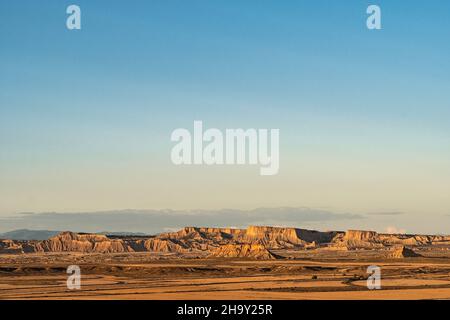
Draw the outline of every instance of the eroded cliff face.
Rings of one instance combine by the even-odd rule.
[[[106,235],[90,234],[79,234],[71,232],[64,232],[47,240],[41,241],[36,243],[36,249],[40,252],[66,252],[64,251],[73,252],[127,252],[132,251],[124,244],[123,240],[117,239],[109,239]]]
[[[403,246],[397,246],[392,248],[388,254],[388,258],[398,259],[412,257],[422,257],[411,249]]]
[[[186,252],[188,249],[177,243],[170,240],[151,238],[144,239],[124,238],[110,238],[106,235],[92,234],[79,234],[71,232],[63,232],[47,240],[39,241],[20,241],[4,240],[0,242],[0,253],[21,253],[44,252],[70,252],[93,253],[114,253],[151,251],[158,252]]]
[[[303,249],[326,248],[334,250],[379,249],[403,246],[413,247],[415,246],[450,245],[450,236],[402,235],[379,234],[373,231],[350,230],[346,232],[339,232],[335,231],[323,232],[292,228],[257,226],[251,226],[246,229],[186,227],[176,232],[163,233],[152,237],[110,237],[106,235],[63,232],[47,240],[41,241],[26,241],[0,240],[0,253],[7,254],[44,252],[114,253],[139,252],[181,253],[195,252],[220,256],[241,257],[265,257],[274,256],[271,250],[282,249]],[[408,254],[408,250],[403,250],[402,253]]]
[[[144,250],[135,250],[138,251],[163,252],[166,253],[183,253],[191,251],[191,248],[184,244],[175,242],[170,240],[164,239],[152,238],[154,239],[149,239],[144,241]]]
[[[335,232],[322,232],[293,228],[271,227],[250,226],[242,236],[238,240],[248,243],[254,243],[261,244],[269,248],[276,249],[302,247],[314,247],[318,244],[326,243],[331,241],[335,235]]]
[[[350,250],[355,249],[372,249],[384,247],[389,247],[398,245],[409,246],[421,246],[442,245],[446,245],[450,244],[450,236],[417,235],[395,234],[379,234],[373,231],[350,230],[344,233],[337,234],[330,244],[330,247],[345,247]]]
[[[208,239],[218,241],[227,240],[231,238],[239,235],[245,233],[245,229],[221,228],[194,227],[186,227],[176,232],[172,232],[159,234],[158,237],[162,238],[179,239]]]
[[[221,246],[213,251],[209,257],[212,258],[251,258],[261,260],[271,260],[281,258],[281,257],[269,251],[264,245],[258,244],[230,244]]]
[[[204,251],[212,250],[222,245],[233,243],[245,233],[245,229],[219,228],[210,228],[186,227],[178,231],[160,234],[155,237],[157,239],[174,242],[186,249]]]
[[[383,247],[383,245],[380,241],[379,237],[377,233],[373,231],[349,230],[346,232],[337,234],[332,240],[329,247],[343,247],[350,250],[355,249],[364,248],[368,249],[370,248]]]
[[[177,232],[159,234],[156,238],[175,240],[180,243],[189,248],[203,250],[210,250],[222,245],[229,244],[240,244],[244,243],[255,244],[260,244],[270,249],[280,249],[301,247],[306,248],[314,247],[317,245],[330,242],[337,233],[335,232],[322,232],[291,228],[260,226],[251,226],[246,229],[216,228],[203,228],[187,227]]]
[[[13,240],[0,240],[0,253],[21,253],[22,251],[22,246],[15,241]]]

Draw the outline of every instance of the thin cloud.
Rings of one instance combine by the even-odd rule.
[[[18,229],[39,229],[66,230],[85,232],[112,231],[117,232],[133,232],[156,233],[188,226],[203,226],[226,227],[232,226],[243,227],[250,225],[269,225],[276,221],[281,221],[286,224],[302,227],[304,223],[359,219],[365,218],[359,215],[347,213],[339,213],[326,210],[303,207],[293,208],[287,207],[279,208],[261,208],[250,210],[223,209],[219,210],[128,210],[70,213],[59,213],[51,212],[17,216],[6,218],[0,218],[0,232]]]
[[[385,232],[388,234],[406,234],[406,230],[401,228],[398,228],[394,226],[388,226],[387,228],[386,226]]]
[[[366,213],[369,215],[387,216],[394,216],[406,214],[404,212],[396,211],[392,211],[394,212],[387,211],[389,212],[376,212]]]

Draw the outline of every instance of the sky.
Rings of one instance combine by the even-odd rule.
[[[308,208],[364,218],[340,222],[343,226],[382,230],[391,228],[422,233],[450,233],[450,40],[450,4],[447,0],[419,1],[332,1],[216,0],[89,1],[73,0],[21,1],[0,1],[0,218],[18,217],[23,212],[46,213],[75,213],[124,210],[219,210],[226,208],[245,211],[257,208]],[[194,120],[202,120],[206,128],[280,128],[280,171],[276,176],[259,176],[259,166],[175,166],[170,159],[172,130],[179,128],[192,129]],[[367,30],[367,10],[369,4],[379,4],[382,14],[382,30]],[[66,9],[71,3],[81,7],[81,30],[68,30]],[[313,227],[332,229],[334,223],[327,220]],[[278,211],[274,209],[274,225]],[[299,217],[298,224],[307,223]]]

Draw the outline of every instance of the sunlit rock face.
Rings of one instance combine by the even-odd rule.
[[[229,244],[221,246],[213,251],[209,257],[212,258],[251,258],[261,260],[271,260],[281,258],[268,250],[264,245],[258,244]]]
[[[277,258],[273,250],[287,249],[292,250],[316,249],[343,250],[381,250],[402,247],[402,251],[395,249],[389,255],[395,256],[413,256],[407,247],[422,246],[444,246],[450,244],[450,236],[390,234],[379,234],[373,231],[350,230],[346,232],[332,231],[324,232],[294,228],[262,226],[250,226],[246,229],[197,227],[185,227],[178,231],[162,233],[155,236],[110,236],[102,234],[89,234],[69,232],[63,232],[46,240],[39,241],[33,240],[0,240],[0,253],[5,254],[57,252],[104,253],[150,252],[185,254],[183,253],[201,253],[207,256],[265,259]]]
[[[420,256],[422,255],[418,254],[411,249],[407,248],[403,246],[399,246],[392,248],[389,253],[388,256],[390,258],[398,259],[412,257],[422,257]]]

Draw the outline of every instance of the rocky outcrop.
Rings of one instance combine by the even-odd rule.
[[[161,238],[180,239],[208,239],[218,241],[227,240],[245,233],[245,229],[221,228],[194,227],[193,227],[186,227],[176,232],[164,233],[157,235]]]
[[[186,247],[196,250],[211,250],[216,248],[221,245],[246,243],[251,244],[260,244],[270,249],[297,248],[308,248],[315,247],[316,245],[330,242],[336,234],[336,232],[323,232],[292,228],[273,227],[261,226],[251,226],[246,229],[216,228],[206,228],[186,227],[177,232],[165,233],[156,236],[161,239],[168,239],[176,241]]]
[[[413,251],[413,250],[403,246],[399,246],[391,249],[388,255],[389,258],[399,259],[403,258],[412,257],[421,257],[421,255]]]
[[[112,253],[135,252],[146,252],[180,253],[188,251],[188,248],[170,240],[151,238],[144,239],[138,238],[110,238],[106,235],[94,234],[79,234],[71,232],[63,232],[58,235],[47,240],[41,241],[20,241],[4,240],[0,242],[0,253],[19,253],[42,252],[70,252],[93,253]]]
[[[377,233],[373,231],[349,230],[346,232],[337,234],[331,242],[331,247],[344,247],[349,250],[358,249],[369,249],[371,248],[382,247],[383,245],[380,240]]]
[[[144,241],[143,245],[144,245],[145,250],[138,250],[141,251],[161,252],[168,253],[182,253],[190,251],[190,248],[185,245],[180,244],[169,240],[155,238],[153,239],[149,239]]]
[[[79,234],[71,232],[62,232],[56,236],[39,243],[38,247],[41,251],[48,252],[61,252],[65,251],[74,252],[126,252],[130,251],[124,244],[122,240],[116,239],[109,239],[106,235],[90,234]]]
[[[17,241],[9,240],[0,240],[0,253],[22,253],[22,247]]]
[[[267,260],[280,259],[281,257],[270,252],[264,245],[258,244],[230,244],[221,246],[213,251],[209,258],[245,258],[263,260]]]
[[[450,244],[450,236],[418,235],[394,234],[379,234],[373,231],[349,230],[343,234],[339,234],[331,241],[330,246],[335,247],[345,247],[350,250],[357,249],[373,249],[398,245],[405,246],[418,246],[441,245],[446,245]]]
[[[383,243],[387,245],[399,245],[416,246],[439,245],[450,245],[450,236],[426,235],[413,235],[399,234],[395,235],[389,234],[380,234],[380,238]]]
[[[313,247],[317,244],[330,242],[335,235],[335,232],[322,232],[293,228],[269,227],[250,226],[246,231],[238,240],[247,243],[254,243],[261,244],[269,248],[274,249],[301,247]]]
[[[92,234],[79,234],[71,232],[62,232],[56,236],[44,241],[37,242],[35,245],[36,251],[41,252],[82,252],[86,253],[93,252],[105,253],[124,252],[130,252],[135,251],[121,239],[109,239],[106,235]]]
[[[64,252],[101,253],[152,252],[181,254],[191,252],[204,255],[214,251],[223,256],[229,255],[238,257],[246,255],[263,258],[268,255],[265,249],[272,255],[271,250],[284,249],[313,249],[317,248],[332,250],[358,250],[362,249],[373,250],[384,249],[396,246],[408,247],[450,245],[450,237],[446,236],[379,234],[373,231],[350,230],[346,232],[339,232],[335,231],[323,232],[294,228],[271,227],[265,226],[251,226],[246,229],[186,227],[176,232],[168,232],[153,236],[110,236],[102,234],[90,234],[67,232],[63,232],[46,240],[38,241],[0,240],[0,253]],[[408,255],[410,250],[406,248],[392,255]]]
[[[192,250],[206,251],[215,249],[221,245],[233,243],[245,233],[245,229],[220,228],[190,227],[186,227],[176,232],[163,233],[156,236],[157,239],[174,242],[180,245],[181,247]]]

